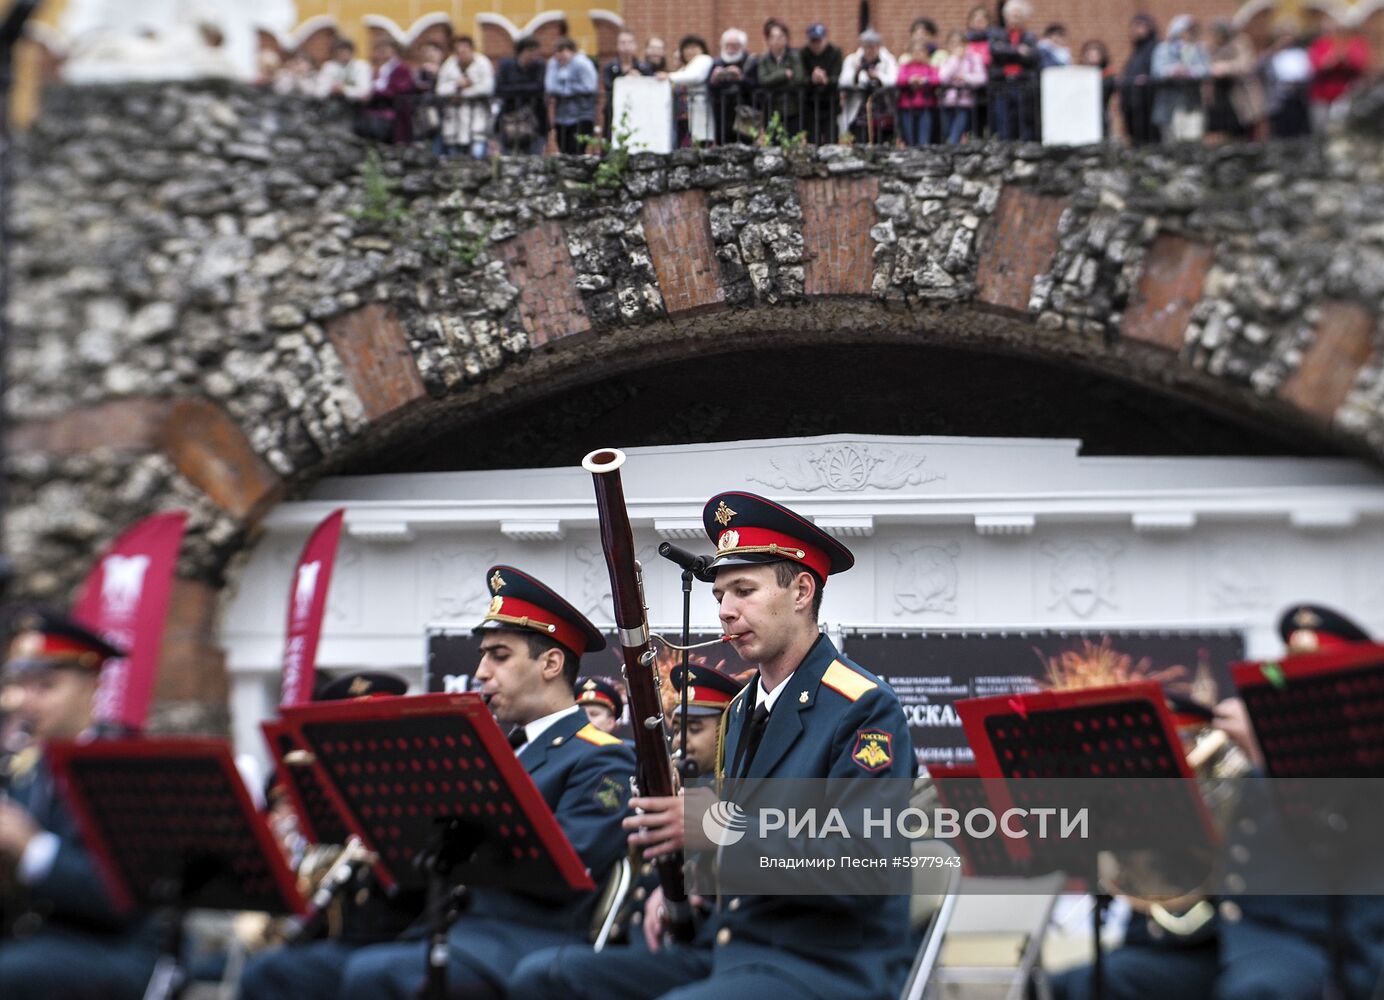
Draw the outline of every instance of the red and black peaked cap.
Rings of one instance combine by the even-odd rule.
[[[496,565],[487,570],[487,587],[492,596],[487,613],[477,628],[504,628],[533,631],[555,640],[576,656],[605,649],[606,640],[590,621],[548,586],[514,567],[506,565]]]
[[[58,612],[43,608],[29,608],[17,612],[12,621],[13,637],[10,643],[5,664],[5,671],[12,676],[52,669],[65,668],[98,673],[108,661],[126,656],[125,652],[108,642],[95,632]]]
[[[703,516],[705,530],[716,547],[716,556],[708,568],[713,571],[725,566],[761,564],[788,560],[800,563],[822,578],[851,569],[855,558],[846,547],[817,526],[778,503],[750,493],[726,492],[712,497],[705,506]]]

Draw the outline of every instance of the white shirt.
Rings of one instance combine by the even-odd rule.
[[[756,697],[756,708],[762,704],[765,708],[766,712],[771,713],[776,702],[786,687],[787,681],[792,676],[790,673],[789,677],[780,682],[772,692],[767,692],[764,685],[763,676],[759,676]]]
[[[567,708],[540,718],[524,725],[526,741],[515,749],[516,755],[520,753],[539,738],[544,732],[559,720],[581,710],[580,706],[574,704]]]

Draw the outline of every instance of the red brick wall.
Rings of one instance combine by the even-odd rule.
[[[815,0],[809,3],[790,3],[778,0],[629,0],[622,7],[626,22],[642,39],[651,33],[664,36],[672,49],[678,38],[689,32],[703,35],[716,53],[720,33],[728,27],[738,27],[749,33],[751,52],[762,51],[762,22],[774,15],[790,24],[793,45],[802,45],[805,26],[819,19],[828,26],[829,37],[846,51],[854,49],[858,26],[859,0]],[[1164,27],[1177,13],[1191,13],[1207,20],[1232,17],[1242,0],[1034,0],[1036,31],[1054,20],[1066,23],[1073,48],[1094,37],[1105,41],[1114,55],[1117,66],[1123,63],[1127,50],[1128,21],[1136,13],[1149,13]],[[925,15],[937,22],[943,34],[952,27],[961,28],[976,0],[929,0],[923,4],[909,0],[871,0],[871,19],[890,50],[899,55],[907,48],[908,25],[916,18]],[[997,0],[990,0],[986,5],[994,12]]]

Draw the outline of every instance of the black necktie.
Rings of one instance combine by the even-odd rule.
[[[510,745],[516,751],[528,741],[525,727],[521,725],[514,727],[509,733],[507,738]]]
[[[756,707],[747,729],[744,762],[743,767],[740,772],[740,776],[745,776],[748,772],[767,727],[769,712],[767,705],[761,702]]]

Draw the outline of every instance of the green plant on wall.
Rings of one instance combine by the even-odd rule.
[[[351,211],[352,216],[361,221],[376,227],[392,227],[402,221],[406,215],[404,203],[395,193],[397,182],[386,174],[378,152],[371,149],[361,167],[362,191],[361,204]]]
[[[775,146],[784,150],[792,150],[805,147],[807,143],[807,134],[805,130],[790,134],[786,126],[781,112],[775,111],[770,117],[766,127],[756,131],[755,141],[757,145]]]
[[[614,189],[620,186],[629,168],[634,133],[629,123],[628,109],[624,109],[610,139],[600,136],[580,135],[579,140],[594,150],[595,154],[602,158],[593,175],[592,187],[600,189]]]

